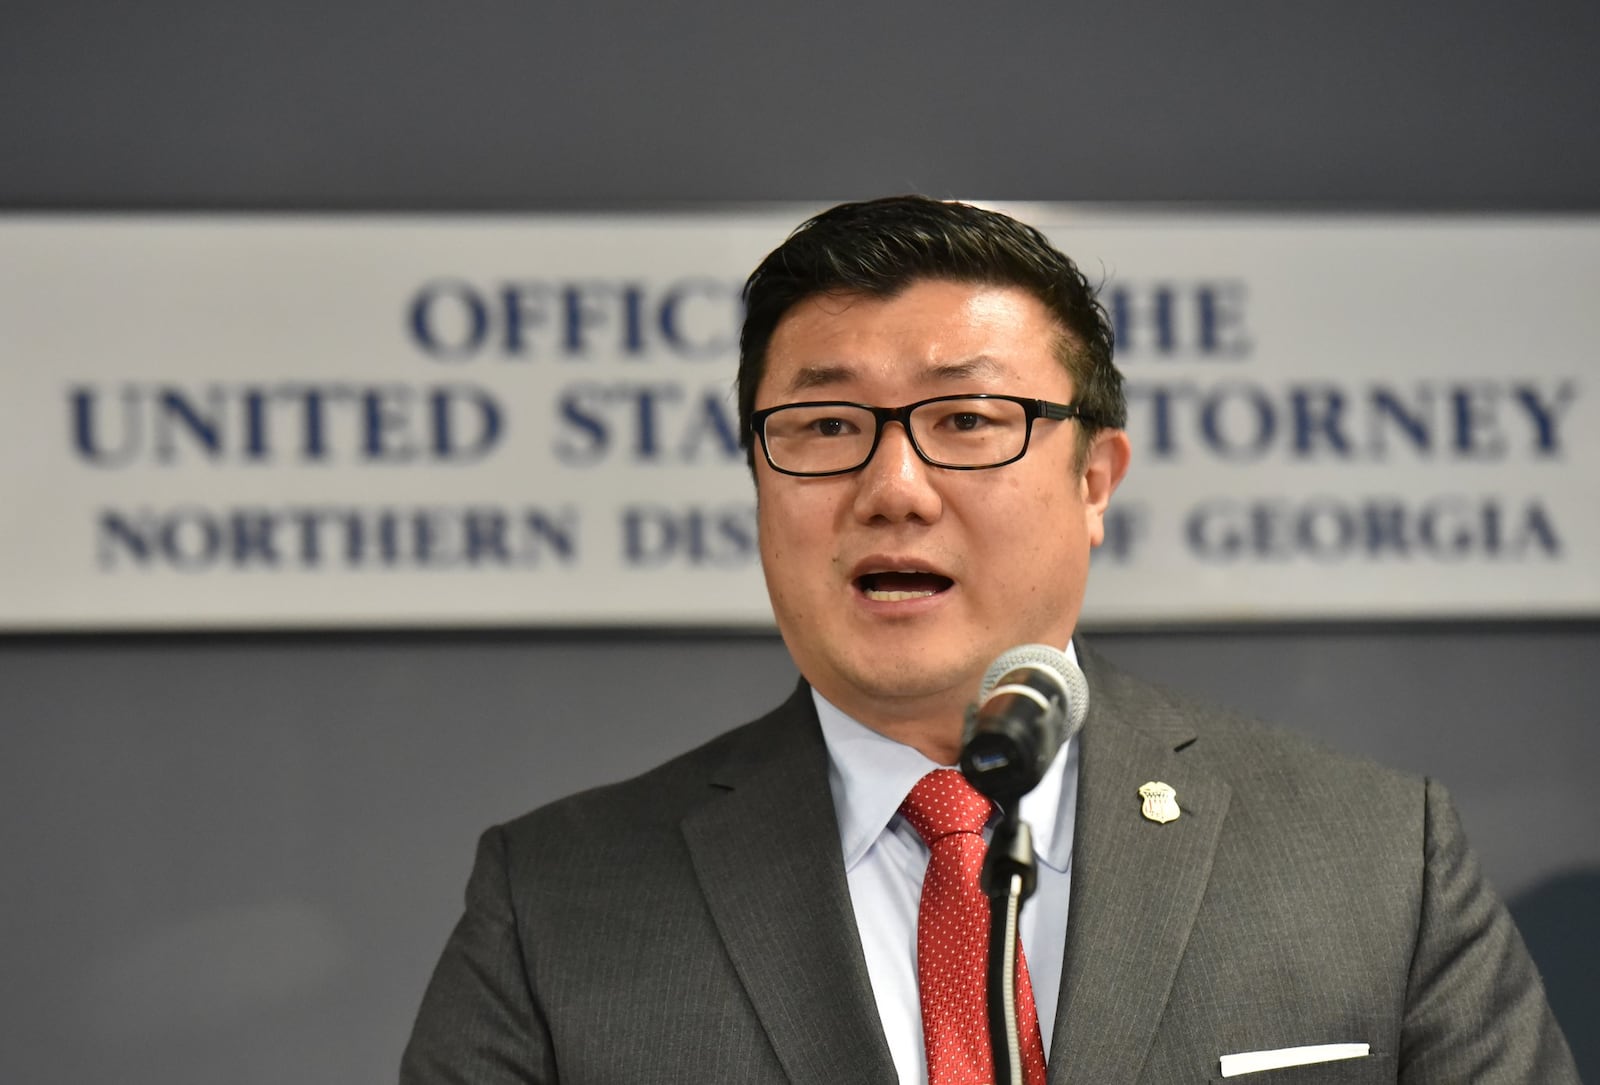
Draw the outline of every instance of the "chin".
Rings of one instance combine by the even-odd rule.
[[[987,660],[979,660],[964,654],[958,657],[929,651],[899,650],[891,652],[877,652],[869,659],[858,662],[850,668],[857,686],[871,695],[889,700],[909,701],[958,695],[969,699],[975,697]]]

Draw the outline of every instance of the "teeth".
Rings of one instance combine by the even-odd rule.
[[[867,598],[877,601],[902,601],[931,596],[936,593],[927,590],[921,591],[899,591],[869,590],[865,592]]]

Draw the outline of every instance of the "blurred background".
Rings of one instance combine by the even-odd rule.
[[[1315,211],[1600,212],[1599,7],[1571,0],[1526,3],[1048,4],[565,5],[286,0],[264,8],[223,3],[8,3],[0,14],[0,211],[544,211],[808,205],[901,191],[990,200]],[[0,1079],[9,1082],[340,1083],[391,1080],[430,968],[456,915],[477,832],[563,793],[637,772],[771,706],[795,679],[781,643],[765,633],[415,629],[305,633],[15,634],[0,637],[0,859],[4,863]],[[1312,734],[1330,745],[1445,780],[1487,869],[1521,923],[1587,1078],[1600,1077],[1600,821],[1591,790],[1600,755],[1600,615],[1555,621],[1358,621],[1107,631],[1094,643],[1128,669]]]

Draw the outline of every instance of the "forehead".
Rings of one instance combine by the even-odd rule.
[[[929,388],[931,395],[963,385],[974,390],[1018,391],[1055,397],[1071,384],[1057,358],[1063,331],[1043,303],[1025,289],[924,279],[887,298],[845,292],[815,295],[796,304],[779,322],[768,345],[766,364],[757,399],[766,405],[810,391]]]

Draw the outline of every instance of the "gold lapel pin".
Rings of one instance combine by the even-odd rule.
[[[1168,784],[1158,781],[1151,781],[1140,786],[1138,791],[1142,801],[1141,813],[1147,819],[1158,824],[1166,824],[1179,818],[1181,812],[1177,803],[1174,789]]]

